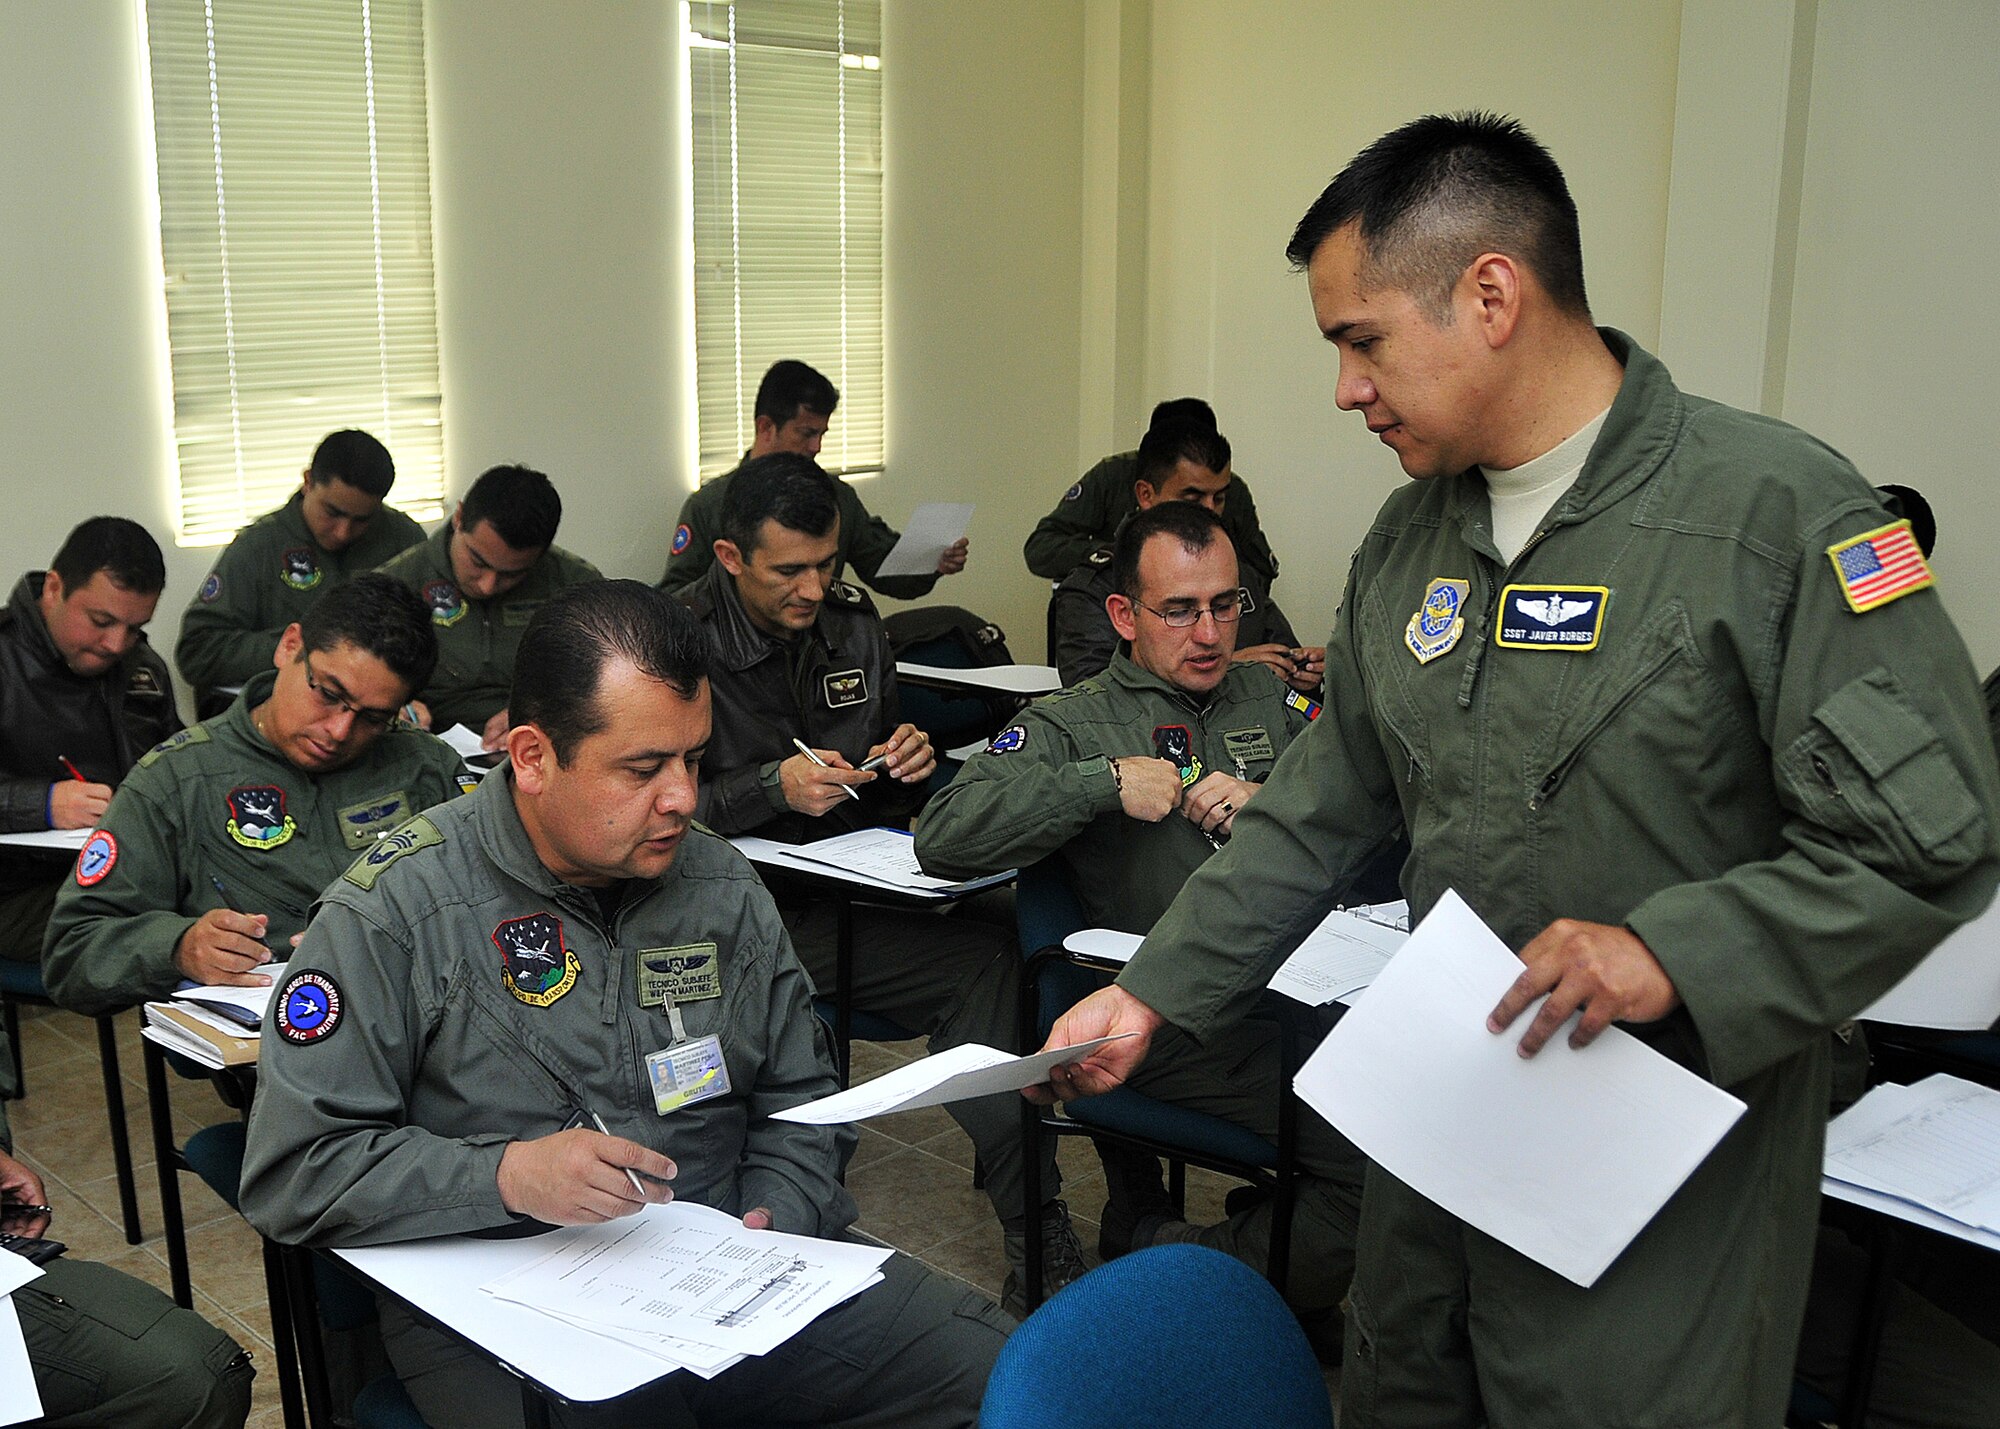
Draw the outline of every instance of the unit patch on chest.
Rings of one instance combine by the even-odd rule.
[[[411,814],[410,801],[405,791],[396,790],[339,810],[339,824],[345,845],[354,850],[367,849]]]
[[[1157,756],[1178,768],[1183,786],[1190,787],[1200,779],[1204,771],[1202,762],[1194,750],[1191,734],[1185,725],[1163,725],[1154,728],[1152,739]]]
[[[313,589],[321,583],[323,575],[312,549],[302,546],[287,549],[281,555],[279,569],[280,579],[290,588],[301,591]]]
[[[719,997],[722,991],[717,945],[711,941],[695,944],[639,950],[635,956],[639,1006],[649,1008]]]
[[[1609,590],[1603,586],[1509,585],[1502,590],[1495,639],[1496,645],[1507,648],[1585,652],[1596,649],[1601,636]]]
[[[1406,643],[1419,663],[1426,663],[1446,653],[1457,644],[1464,631],[1463,606],[1469,592],[1469,582],[1460,579],[1436,578],[1429,583],[1418,611],[1412,616],[1406,628]]]
[[[544,1009],[571,990],[581,969],[574,952],[567,947],[560,919],[545,911],[505,921],[497,926],[490,937],[502,955],[503,982],[517,1001]]]
[[[230,817],[226,826],[230,838],[241,846],[253,849],[272,849],[289,842],[298,830],[295,821],[286,811],[286,795],[278,786],[240,786],[225,796]]]
[[[449,628],[463,618],[468,608],[462,593],[454,582],[446,579],[434,579],[425,584],[420,595],[431,612],[431,618],[436,626]]]
[[[832,710],[864,703],[869,699],[864,670],[858,668],[849,670],[829,673],[823,677],[823,690],[826,704]]]

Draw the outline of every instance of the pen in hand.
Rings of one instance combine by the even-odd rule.
[[[626,1174],[635,1193],[643,1200],[650,1199],[636,1170],[629,1166],[620,1167]],[[612,1134],[600,1115],[593,1110],[587,1112],[598,1131],[608,1137]]]
[[[85,783],[89,782],[81,772],[77,765],[72,762],[66,755],[59,754],[58,759],[73,779],[77,782]]]
[[[798,751],[819,767],[829,769],[833,767],[818,755],[800,739],[794,737],[792,741]],[[843,791],[850,799],[860,802],[860,796],[851,786],[841,785]]]

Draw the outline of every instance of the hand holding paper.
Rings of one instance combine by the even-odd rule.
[[[1561,918],[1538,935],[1520,955],[1526,967],[1486,1020],[1490,1031],[1501,1034],[1537,998],[1547,993],[1547,999],[1518,1044],[1519,1055],[1531,1058],[1580,1007],[1583,1015],[1568,1039],[1571,1049],[1583,1049],[1616,1021],[1651,1022],[1668,1015],[1681,1001],[1668,975],[1641,939],[1626,928]]]
[[[878,576],[915,576],[952,573],[964,566],[964,537],[975,509],[972,504],[950,503],[924,503],[914,511],[900,540],[883,560],[877,571]],[[945,570],[947,555],[955,555],[956,562],[951,571]]]
[[[1115,1038],[1106,1038],[1076,1046],[1064,1046],[1020,1058],[977,1043],[964,1044],[910,1063],[858,1087],[775,1113],[771,1119],[811,1124],[832,1124],[857,1121],[891,1112],[909,1110],[1030,1087],[1046,1082],[1057,1063],[1083,1058]]]

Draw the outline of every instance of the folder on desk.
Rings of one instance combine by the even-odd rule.
[[[239,1026],[232,1031],[223,1019],[188,1006],[178,1006],[165,1002],[144,1003],[146,1021],[142,1035],[205,1066],[216,1069],[255,1063],[258,1059],[260,1044],[258,1035]]]

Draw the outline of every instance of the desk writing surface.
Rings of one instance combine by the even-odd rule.
[[[898,677],[918,683],[959,688],[988,690],[1021,695],[1037,695],[1051,693],[1063,687],[1056,669],[1048,665],[1022,664],[971,668],[941,667],[899,660],[896,667]]]
[[[92,830],[86,829],[46,830],[0,834],[0,846],[12,846],[50,849],[73,853],[82,850]]]

